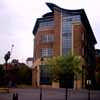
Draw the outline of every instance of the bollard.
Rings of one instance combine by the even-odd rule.
[[[18,100],[18,94],[16,92],[16,100]]]
[[[15,100],[15,92],[13,95],[13,100]]]
[[[40,89],[40,100],[42,100],[42,86]]]
[[[15,93],[13,95],[13,100],[18,100],[18,95],[19,94]]]
[[[68,96],[68,88],[66,86],[66,100],[67,100]]]

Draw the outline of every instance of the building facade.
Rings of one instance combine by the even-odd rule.
[[[34,58],[32,57],[28,57],[26,61],[26,63],[28,67],[32,68],[34,60]]]
[[[87,17],[84,10],[83,9],[75,10],[68,10],[61,8],[56,5],[51,3],[47,3],[47,5],[51,10],[51,12],[47,13],[40,18],[37,19],[35,26],[33,30],[33,33],[35,37],[34,42],[34,57],[33,76],[32,80],[33,80],[32,84],[35,88],[35,86],[40,86],[41,81],[43,81],[44,85],[45,83],[48,84],[49,82],[49,77],[46,72],[47,67],[39,66],[41,65],[45,65],[43,60],[42,62],[40,58],[44,58],[45,59],[49,57],[57,56],[61,56],[65,55],[69,52],[71,51],[73,53],[80,56],[85,60],[85,64],[83,65],[82,66],[83,73],[82,74],[82,86],[83,88],[86,83],[86,80],[89,79],[92,81],[92,84],[95,84],[94,79],[95,81],[95,48],[96,40],[95,38],[92,30]],[[85,71],[85,75],[83,74]]]
[[[97,89],[100,89],[100,49],[96,49],[96,79],[97,85]]]

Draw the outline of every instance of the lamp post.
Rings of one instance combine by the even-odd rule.
[[[8,74],[7,68],[8,60],[10,59],[13,47],[15,46],[13,44],[11,47],[11,51],[9,51],[5,54],[4,58],[5,62],[5,66],[6,76],[7,79],[7,76],[10,76],[6,74]],[[8,80],[9,82],[9,77]],[[8,89],[8,91],[9,91],[9,90]]]
[[[4,58],[6,66],[6,69],[5,69],[7,73],[7,65],[8,61],[10,58],[12,51],[12,50],[14,46],[13,44],[11,47],[11,51],[9,51],[5,54]]]
[[[5,69],[7,73],[7,63],[10,58],[11,53],[10,52],[9,50],[6,55],[5,53],[4,60],[5,58],[6,69]]]
[[[90,90],[91,80],[87,80],[88,92],[88,100],[90,100]]]
[[[42,88],[40,83],[40,100],[42,100]],[[42,56],[40,60],[41,61],[40,72],[41,75],[41,67],[43,64],[43,60],[44,60]],[[40,78],[40,82],[41,84],[41,80]]]

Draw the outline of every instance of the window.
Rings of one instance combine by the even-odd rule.
[[[53,42],[54,40],[54,35],[49,34],[49,36],[47,33],[46,35],[42,35],[41,39],[42,37],[41,41],[42,40],[43,43]]]
[[[62,48],[63,55],[66,55],[71,49],[72,48]]]
[[[74,22],[75,21],[80,21],[81,20],[80,15],[74,15],[76,16],[72,16]]]
[[[67,54],[70,50],[72,46],[72,17],[70,16],[65,17],[67,16],[63,16],[62,21],[63,25],[62,26],[62,55],[63,55]]]
[[[54,26],[54,21],[43,21],[45,22],[41,22],[39,26],[40,27],[50,26]]]
[[[71,50],[72,46],[72,26],[73,22],[81,21],[80,15],[74,15],[74,16],[69,14],[69,15],[65,13],[63,13],[62,16],[62,55],[65,55],[66,54]]]
[[[51,68],[46,65],[41,65],[40,68],[40,84],[51,84],[51,73],[49,68]],[[48,72],[48,70],[49,70],[49,71]]]
[[[71,38],[65,37],[63,37],[62,44],[63,44],[62,48],[71,48],[71,43],[72,45],[71,41]]]
[[[42,58],[43,57],[49,57],[53,56],[53,49],[51,48],[42,48],[40,52]]]
[[[63,55],[67,54],[71,49],[71,47],[72,43],[71,38],[70,38],[63,36],[62,41],[62,45],[63,43],[62,47],[62,51]]]
[[[68,16],[67,16],[63,14],[63,20],[68,22],[69,21],[73,22],[74,21],[80,21],[81,20],[80,15]]]
[[[44,30],[48,30],[46,29],[50,28],[54,27],[54,20],[53,19],[49,19],[47,20],[42,20],[39,25],[38,31]]]

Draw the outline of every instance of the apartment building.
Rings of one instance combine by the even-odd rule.
[[[97,85],[97,89],[100,89],[100,49],[96,49],[96,79]]]
[[[95,44],[97,43],[93,32],[90,25],[84,9],[74,10],[69,10],[61,8],[58,6],[54,4],[50,3],[46,3],[49,8],[52,11],[45,14],[40,18],[38,18],[34,27],[33,32],[34,37],[35,35],[34,44],[34,62],[32,79],[32,85],[35,87],[39,87],[41,83],[42,84],[46,84],[50,85],[53,83],[50,83],[50,75],[48,75],[46,71],[47,69],[47,67],[44,62],[43,59],[45,60],[46,58],[56,56],[61,56],[65,55],[69,52],[71,51],[77,55],[81,56],[85,61],[85,64],[81,66],[82,68],[82,87],[85,87],[86,83],[87,80],[91,80],[91,81],[94,86],[95,82],[95,63],[96,65],[95,58]],[[42,61],[41,59],[42,57]],[[85,72],[85,76],[84,74]]]

